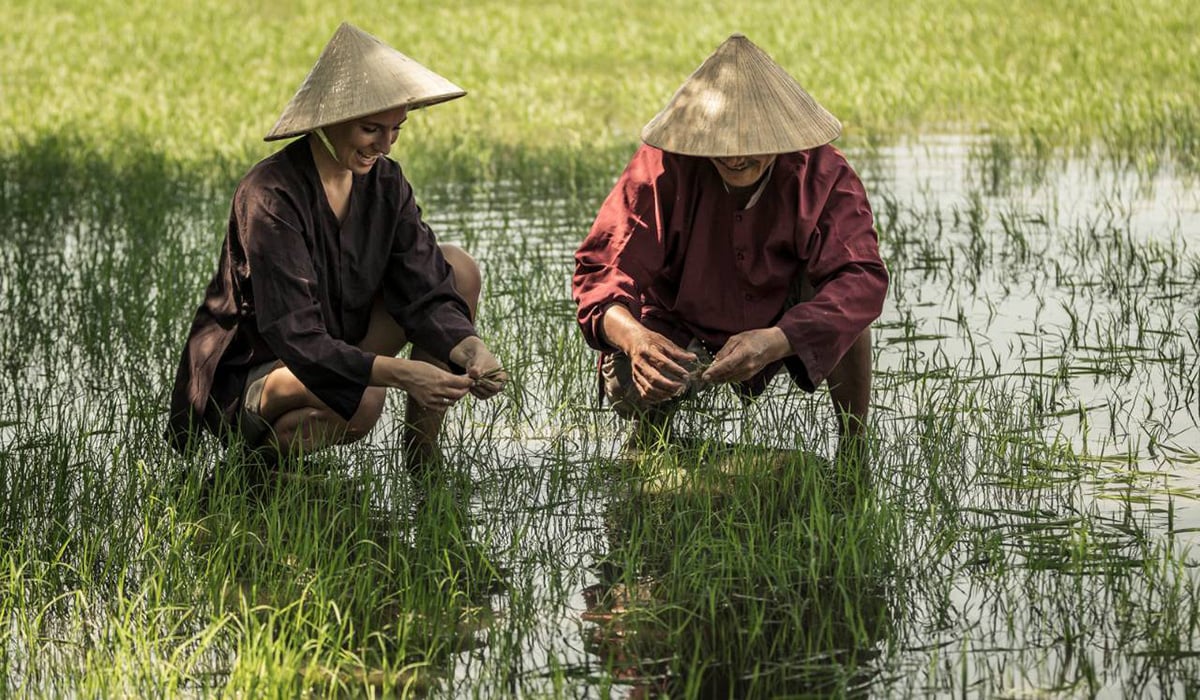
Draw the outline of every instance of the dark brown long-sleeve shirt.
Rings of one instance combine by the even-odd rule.
[[[715,351],[734,334],[753,329],[779,326],[804,369],[803,386],[810,391],[826,378],[855,340],[881,312],[889,277],[880,257],[872,213],[863,184],[837,148],[826,146],[778,156],[757,200],[751,208],[739,209],[709,159],[679,155],[642,145],[600,209],[591,231],[577,251],[573,288],[581,329],[590,346],[610,351],[601,330],[604,313],[612,303],[625,305],[643,324],[685,346],[693,336]],[[800,279],[814,288],[814,297],[788,307],[788,300]]]
[[[395,162],[381,157],[367,175],[354,175],[347,213],[340,224],[328,203],[306,139],[299,139],[255,166],[237,187],[217,270],[191,326],[172,393],[169,436],[175,446],[184,448],[200,423],[219,435],[238,411],[247,370],[262,363],[280,359],[318,398],[344,418],[352,417],[368,384],[374,355],[356,347],[366,333],[374,300],[380,296],[411,342],[444,361],[455,344],[475,333],[466,303],[454,289],[452,272],[414,201],[412,188]]]

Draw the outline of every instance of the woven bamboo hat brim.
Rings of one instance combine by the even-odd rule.
[[[710,157],[726,157],[793,152],[830,143],[841,134],[841,123],[818,103],[772,58],[743,35],[733,34],[685,81],[664,109],[643,128],[642,138],[645,143],[673,153]]]
[[[417,108],[455,99],[466,94],[464,90],[369,34],[344,21],[325,47],[314,66],[265,139],[269,141],[305,134],[318,128],[404,106]]]

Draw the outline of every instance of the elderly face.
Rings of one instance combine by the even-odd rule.
[[[729,187],[747,187],[756,183],[775,160],[775,154],[761,154],[756,155],[714,158],[709,158],[719,174]]]
[[[341,166],[357,174],[365,174],[370,171],[378,157],[387,155],[407,117],[407,106],[394,109],[325,127],[324,131],[333,147],[336,162]]]

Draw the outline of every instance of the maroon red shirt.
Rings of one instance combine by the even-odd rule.
[[[684,347],[693,336],[716,350],[735,333],[778,325],[807,374],[807,391],[822,383],[856,339],[881,312],[889,277],[880,257],[872,213],[863,184],[839,151],[830,145],[778,156],[758,199],[749,209],[736,210],[735,201],[709,159],[673,154],[644,144],[636,153],[600,209],[590,233],[576,252],[573,291],[583,334],[591,347],[610,352],[600,326],[605,310],[613,303],[625,305],[642,323]],[[813,299],[788,306],[789,296],[803,278],[816,291]]]
[[[231,422],[240,406],[247,370],[262,363],[279,359],[324,403],[347,420],[355,413],[368,382],[375,355],[355,347],[366,334],[374,299],[380,296],[411,342],[445,361],[455,344],[475,333],[466,303],[454,289],[453,274],[415,202],[411,186],[395,162],[381,157],[367,175],[354,175],[347,213],[340,223],[328,203],[306,139],[299,139],[255,166],[238,185],[217,269],[194,320],[184,349],[172,396],[169,437],[176,446],[184,447],[202,422],[218,434]]]

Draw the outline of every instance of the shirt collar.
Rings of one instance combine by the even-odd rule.
[[[767,170],[760,179],[759,185],[747,203],[743,210],[747,210],[753,207],[759,200],[765,190],[778,158],[777,158],[769,165]],[[721,182],[727,193],[731,191],[728,185],[722,177]]]

